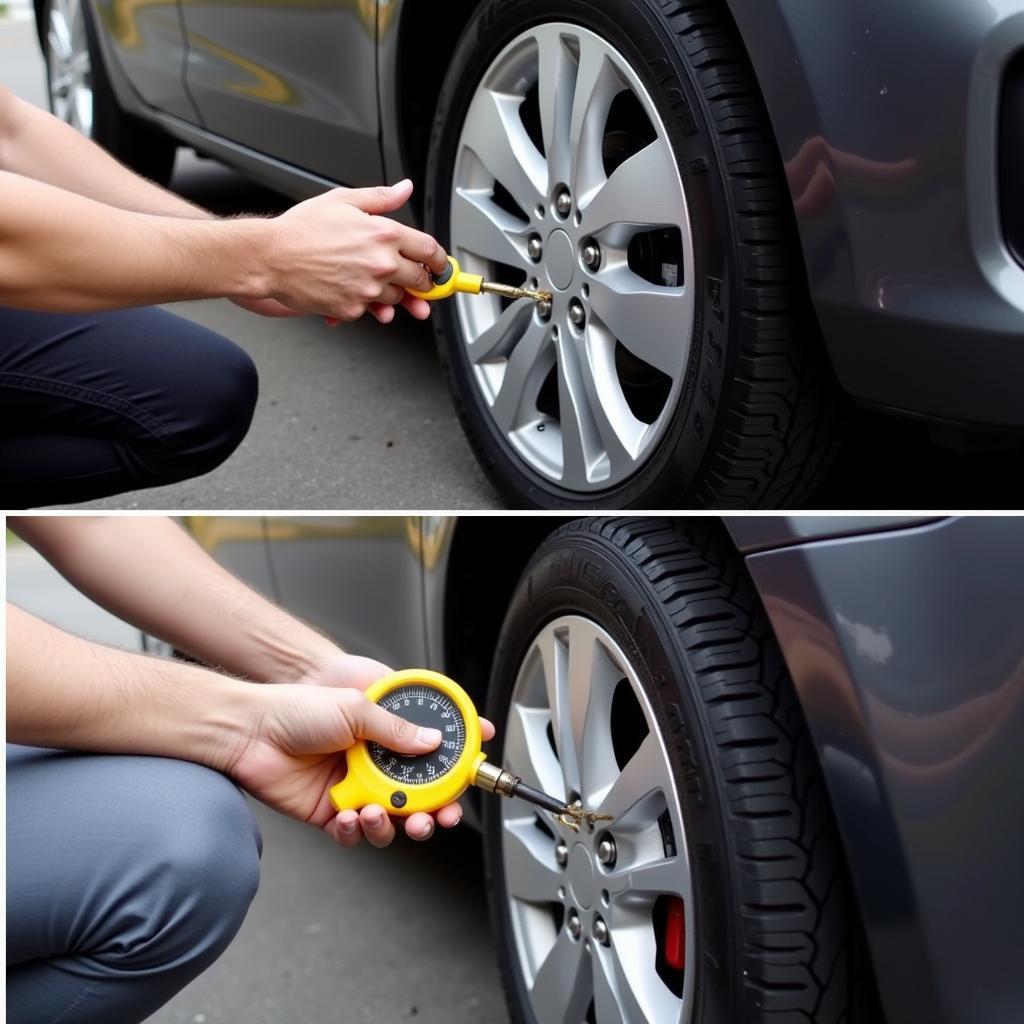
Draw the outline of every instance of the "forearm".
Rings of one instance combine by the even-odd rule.
[[[339,652],[331,641],[255,592],[221,567],[175,523],[167,518],[129,517],[12,517],[8,524],[39,551],[76,587],[118,616],[204,662],[256,681],[294,681],[314,669],[318,663]]]
[[[260,715],[260,688],[191,665],[115,650],[72,636],[9,604],[7,608],[7,740],[12,743],[102,752],[156,755],[191,760],[226,772],[242,750]]]
[[[0,172],[0,304],[22,308],[55,311],[90,311],[179,300],[215,297],[262,298],[269,294],[270,282],[266,260],[273,222],[256,219],[205,221],[131,213],[7,172]]]
[[[121,209],[165,216],[210,220],[212,214],[132,172],[99,146],[53,115],[8,93],[2,99],[2,125],[0,129],[0,169],[12,172],[65,189]]]

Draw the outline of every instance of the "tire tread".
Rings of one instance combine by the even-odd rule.
[[[710,109],[710,124],[721,140],[729,191],[737,217],[740,265],[737,269],[743,324],[737,334],[742,342],[734,360],[728,406],[720,418],[717,448],[712,448],[692,503],[712,508],[788,508],[800,505],[821,483],[838,454],[844,436],[845,406],[806,298],[791,205],[769,119],[745,51],[723,5],[706,0],[654,0],[697,71],[698,84]]]

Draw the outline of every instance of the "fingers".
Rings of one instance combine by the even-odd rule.
[[[453,802],[440,809],[436,814],[436,818],[437,822],[441,827],[450,828],[457,826],[461,821],[463,814],[461,806],[458,802]]]
[[[379,848],[388,846],[395,837],[395,828],[382,806],[371,804],[363,808],[359,813],[359,820],[363,833],[372,845]]]
[[[419,727],[408,721],[385,710],[356,691],[350,690],[340,692],[339,697],[344,699],[343,708],[348,718],[354,737],[376,741],[389,749],[408,754],[425,753],[436,748],[441,743],[442,735],[439,730]]]
[[[325,831],[340,845],[346,848],[355,847],[360,842],[362,835],[362,829],[360,824],[359,815],[355,810],[348,809],[338,813],[325,827]]]
[[[369,805],[359,812],[349,809],[341,811],[324,828],[334,841],[345,848],[352,848],[358,845],[363,836],[375,847],[382,848],[391,844],[396,836],[396,829],[393,821],[380,805]],[[410,839],[421,842],[431,838],[437,826],[448,829],[456,826],[462,821],[463,811],[459,802],[453,802],[437,811],[436,818],[424,812],[415,812],[404,821],[404,829]]]
[[[406,293],[403,287],[399,287],[397,283],[389,283],[382,288],[380,296],[375,301],[377,304],[393,306],[400,303]]]
[[[399,259],[397,269],[389,278],[390,282],[403,288],[410,288],[420,291],[427,291],[434,285],[430,275],[422,264],[408,259]]]
[[[398,210],[409,198],[413,191],[413,182],[407,178],[392,185],[353,189],[341,189],[337,190],[343,200],[367,213],[374,214],[389,213]]]
[[[393,321],[395,317],[395,306],[377,303],[371,303],[366,309],[377,321],[383,325],[387,325]]]
[[[480,722],[483,741],[487,741],[493,738],[495,734],[495,726],[488,720],[481,717]]]
[[[405,829],[408,836],[415,841],[424,841],[430,838],[434,831],[434,820],[430,815],[424,812],[417,812],[406,818]]]
[[[434,274],[441,274],[448,265],[447,254],[441,245],[430,235],[404,225],[396,225],[398,232],[397,244],[401,254],[414,263],[422,263]]]
[[[429,302],[406,293],[401,304],[413,317],[419,320],[425,320],[429,318],[431,314],[431,307]]]

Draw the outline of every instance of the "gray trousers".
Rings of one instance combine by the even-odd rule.
[[[224,776],[195,764],[162,758],[84,754],[7,745],[7,1019],[10,1024],[128,1024],[145,1019],[214,961],[237,933],[258,886],[261,839],[252,814],[239,790]]]

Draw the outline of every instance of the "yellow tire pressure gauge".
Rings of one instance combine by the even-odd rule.
[[[602,817],[585,811],[579,803],[568,804],[525,784],[516,776],[487,762],[481,750],[482,732],[476,708],[464,689],[448,677],[428,670],[416,669],[393,673],[375,682],[365,691],[366,697],[388,711],[421,726],[440,730],[442,743],[430,753],[419,755],[400,754],[372,741],[361,740],[346,751],[347,776],[328,791],[335,810],[358,809],[377,803],[394,815],[407,816],[417,812],[433,812],[458,799],[471,784],[506,797],[520,797],[554,813],[562,823],[577,831],[584,820],[591,824]]]
[[[360,741],[347,751],[348,774],[345,779],[331,788],[330,798],[337,811],[348,808],[359,809],[372,803],[385,807],[392,814],[407,816],[420,811],[435,811],[458,798],[474,781],[485,756],[481,751],[482,738],[479,717],[471,699],[462,687],[446,676],[426,670],[405,670],[382,678],[366,689],[366,696],[385,709],[420,726],[438,729],[443,737],[440,747],[424,755],[401,755],[374,742]]]
[[[424,300],[433,301],[448,298],[457,292],[470,294],[493,293],[512,299],[527,298],[537,302],[550,304],[552,297],[550,292],[534,290],[485,281],[482,276],[462,271],[458,262],[454,257],[448,256],[448,267],[440,274],[432,276],[432,289],[423,291],[407,288],[408,293]]]

